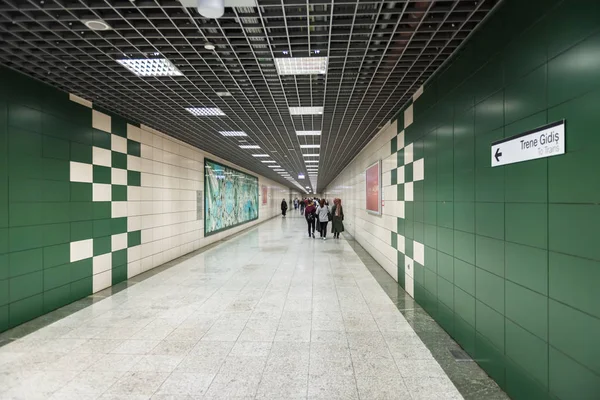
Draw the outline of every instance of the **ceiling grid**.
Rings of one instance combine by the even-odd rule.
[[[224,16],[217,20],[202,18],[194,8],[186,8],[177,0],[0,0],[0,63],[87,99],[111,111],[164,132],[208,152],[287,185],[321,191],[350,162],[392,116],[447,59],[500,0],[256,0],[256,7],[226,8]],[[119,59],[166,58],[181,72],[181,76],[138,76],[120,64]],[[326,73],[281,75],[275,60],[298,57],[326,57]],[[90,30],[83,22],[87,20],[104,20],[111,28],[104,31]],[[254,154],[265,154],[285,171],[275,171]],[[240,145],[258,145],[260,149],[242,149]],[[307,111],[290,113],[290,108]],[[321,146],[317,148],[301,148],[306,145]]]

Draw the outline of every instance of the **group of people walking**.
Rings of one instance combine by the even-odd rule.
[[[332,232],[335,238],[339,238],[344,229],[343,221],[344,217],[341,201],[339,198],[334,199],[333,204],[330,209],[329,203],[326,199],[310,198],[306,198],[301,200],[294,200],[294,209],[300,209],[300,214],[304,216],[306,220],[308,228],[308,237],[316,238],[315,231],[318,231],[322,239],[326,241],[327,235],[327,228],[330,221],[332,222]],[[282,213],[285,215],[284,206],[285,200],[282,203]],[[285,209],[287,211],[287,203]]]

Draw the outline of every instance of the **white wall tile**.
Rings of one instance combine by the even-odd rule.
[[[398,134],[397,139],[397,149],[399,150],[404,148],[405,146],[405,131],[403,130]]]
[[[413,254],[414,260],[423,266],[425,265],[424,254],[424,245],[414,240],[413,245]]]
[[[405,129],[413,123],[413,105],[411,104],[404,112],[404,129]]]
[[[141,162],[142,164],[140,157],[129,155],[127,157],[127,168],[128,170],[137,171],[141,171]]]
[[[424,159],[422,158],[418,160],[416,160],[413,164],[413,180],[415,181],[419,181],[424,179]]]
[[[112,268],[106,271],[95,275],[93,275],[93,293],[100,291],[109,287],[112,285]]]
[[[414,160],[414,147],[412,143],[405,147],[404,156],[404,164],[406,165],[413,162]]]
[[[89,107],[87,108],[92,108],[93,105],[92,102],[76,95],[70,93],[69,95],[69,99],[72,101],[84,106]]]
[[[70,182],[78,182],[93,183],[93,168],[92,164],[87,164],[75,162],[70,162]]]
[[[96,202],[104,201],[104,202],[108,201],[108,202],[112,200],[112,186],[109,184],[102,184],[94,183],[92,187],[93,189],[93,201]]]
[[[404,184],[404,201],[414,201],[414,186],[413,182],[408,182]]]
[[[405,183],[405,168],[404,166],[400,166],[397,170],[397,183],[400,184]]]
[[[102,166],[111,167],[112,163],[112,155],[111,151],[106,149],[97,147],[93,147],[93,164],[96,165]]]
[[[108,270],[112,268],[112,253],[108,253],[102,255],[93,257],[93,273],[94,275]]]
[[[113,201],[111,205],[111,214],[112,218],[118,218],[127,217],[128,211],[128,206],[127,201]]]
[[[123,233],[121,234],[112,235],[111,237],[111,247],[113,252],[127,248],[127,233]]]
[[[115,185],[127,185],[127,170],[118,168],[111,168],[111,183]]]
[[[112,151],[114,151],[126,154],[127,152],[127,139],[117,135],[112,134],[114,135],[111,135],[111,147]]]
[[[140,128],[130,124],[127,124],[127,138],[131,140],[133,140],[139,142],[141,138],[141,132]]]
[[[111,133],[111,116],[107,115],[96,110],[92,110],[92,127],[106,132]]]
[[[93,239],[87,239],[89,240],[76,241],[70,243],[70,262],[73,262],[93,257]]]

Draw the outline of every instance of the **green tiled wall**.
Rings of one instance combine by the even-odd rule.
[[[111,252],[110,234],[127,232],[127,218],[111,219],[110,202],[92,202],[92,184],[70,182],[70,161],[92,164],[92,145],[110,149],[110,134],[92,129],[92,109],[69,100],[69,95],[25,76],[0,67],[0,332],[86,296],[92,294],[92,258],[70,263],[70,242],[94,238],[94,255]],[[127,278],[127,249],[112,253],[113,284]],[[110,168],[94,166],[95,182],[105,181],[110,184]],[[126,137],[126,125],[116,116],[113,120],[113,132]],[[126,154],[113,153],[115,167],[126,168]],[[112,192],[116,200],[126,201],[127,190],[125,186]],[[129,245],[137,245],[140,241],[139,232],[129,233]],[[139,156],[139,143],[131,142],[128,146],[132,154]],[[130,171],[132,184],[139,184],[139,172]]]
[[[414,264],[414,297],[514,399],[600,399],[600,127],[600,5],[596,0],[534,1],[507,0],[462,49],[452,63],[426,86],[423,95],[413,102],[414,122],[405,129],[405,144],[414,143],[415,158],[425,157],[424,181],[414,189],[414,203],[406,202],[406,219],[398,219],[398,233],[405,236],[407,256],[412,257],[412,239],[425,244],[425,265]],[[491,142],[565,118],[567,155],[493,168],[489,167]],[[399,254],[399,282],[404,285],[403,255]],[[392,154],[398,150],[395,139],[390,144]],[[398,130],[403,130],[403,119],[398,119]],[[404,191],[399,184],[399,201]]]

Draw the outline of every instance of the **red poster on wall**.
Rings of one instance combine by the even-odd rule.
[[[262,185],[262,204],[265,205],[267,204],[268,200],[268,190],[267,186]]]
[[[366,208],[368,212],[376,214],[381,214],[381,167],[379,161],[367,168],[366,173]]]

